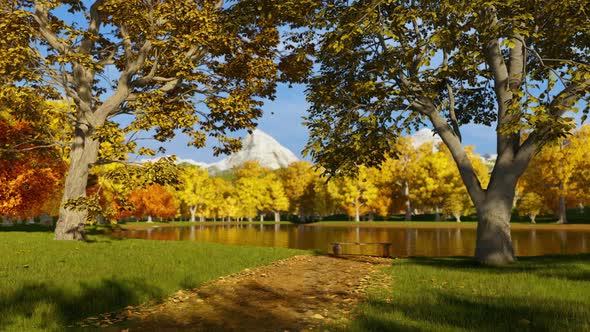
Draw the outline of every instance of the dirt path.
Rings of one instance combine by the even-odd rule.
[[[372,272],[383,265],[391,264],[391,259],[355,256],[340,258],[325,256],[297,256],[251,270],[247,269],[239,273],[212,281],[193,291],[181,291],[161,304],[148,306],[128,312],[134,320],[128,331],[312,331],[324,324],[342,324],[353,307],[364,294],[364,289]]]

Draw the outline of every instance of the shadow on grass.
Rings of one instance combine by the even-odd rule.
[[[394,264],[390,273],[394,278],[392,282],[374,292],[357,310],[357,315],[346,331],[460,331],[590,331],[590,304],[587,300],[590,278],[590,253],[570,256],[521,257],[518,263],[498,268],[483,266],[467,258],[439,258],[413,257]],[[396,269],[414,271],[423,277],[414,277],[414,272],[395,274]],[[538,280],[547,280],[548,284],[544,285]],[[479,287],[487,289],[483,294]],[[460,286],[465,281],[469,286]]]
[[[54,232],[55,228],[54,226],[49,226],[37,224],[14,224],[16,225],[8,226],[0,226],[0,232],[41,232],[50,233]]]
[[[588,307],[584,307],[570,301],[558,301],[534,296],[526,297],[488,297],[468,298],[464,296],[456,296],[441,292],[436,292],[435,301],[428,301],[396,303],[390,303],[380,300],[368,302],[367,307],[349,330],[368,331],[453,331],[458,330],[487,332],[504,331],[586,331],[590,326],[590,322],[587,311]]]
[[[160,298],[164,295],[162,290],[156,286],[147,283],[143,280],[120,280],[106,278],[96,284],[82,283],[78,292],[56,286],[52,283],[45,282],[29,283],[7,294],[0,294],[0,330],[19,328],[18,323],[23,317],[36,328],[44,330],[64,330],[70,325],[86,317],[116,310],[120,310],[126,306],[138,304],[141,299],[150,298]],[[31,328],[31,326],[24,326],[23,328]]]
[[[483,266],[471,259],[462,257],[447,257],[443,258],[421,257],[413,257],[409,258],[409,263],[416,265],[427,266],[444,269],[451,270],[492,274],[523,273],[534,274],[541,277],[551,277],[575,281],[590,281],[590,269],[588,263],[590,260],[590,254],[579,254],[577,255],[552,255],[532,257],[520,257],[516,263],[500,267],[493,267]]]

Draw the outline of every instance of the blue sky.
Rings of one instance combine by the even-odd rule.
[[[304,85],[296,85],[291,88],[283,84],[278,87],[275,101],[267,101],[263,107],[264,115],[260,120],[258,128],[272,136],[280,143],[292,151],[301,158],[301,153],[308,139],[308,129],[302,124],[304,116],[309,105],[306,101]],[[495,153],[496,144],[494,128],[472,124],[461,127],[465,145],[475,145],[477,153]],[[189,159],[209,163],[219,160],[226,156],[214,157],[210,144],[207,148],[197,149],[186,145],[188,140],[184,135],[180,134],[173,140],[162,145],[167,149],[167,154],[174,154],[183,159]],[[152,146],[159,146],[156,141]]]

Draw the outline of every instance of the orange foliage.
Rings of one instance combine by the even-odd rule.
[[[139,189],[132,192],[129,199],[130,203],[134,206],[135,210],[132,214],[139,218],[147,216],[158,217],[165,219],[168,218],[172,218],[176,215],[178,208],[178,204],[173,196],[163,187],[159,185],[153,185],[143,189]]]
[[[16,216],[22,218],[28,218],[40,214],[48,201],[60,191],[65,168],[65,164],[48,149],[31,149],[34,145],[33,141],[35,134],[28,124],[21,122],[10,124],[0,119],[0,215]],[[9,148],[16,146],[15,150],[9,150]]]

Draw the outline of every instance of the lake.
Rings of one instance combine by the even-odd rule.
[[[193,226],[155,227],[144,229],[134,229],[114,232],[112,236],[124,238],[138,238],[156,240],[173,240],[215,242],[227,244],[278,247],[302,249],[317,249],[327,251],[331,249],[330,242],[393,242],[391,254],[398,257],[413,256],[472,256],[474,252],[476,233],[474,228],[447,227],[441,228],[385,227],[331,226],[327,225],[251,224],[220,223]],[[573,254],[590,252],[590,230],[580,230],[512,229],[513,245],[518,256],[532,256],[552,254]],[[344,246],[344,253],[377,255],[381,254],[378,249],[371,246]]]

